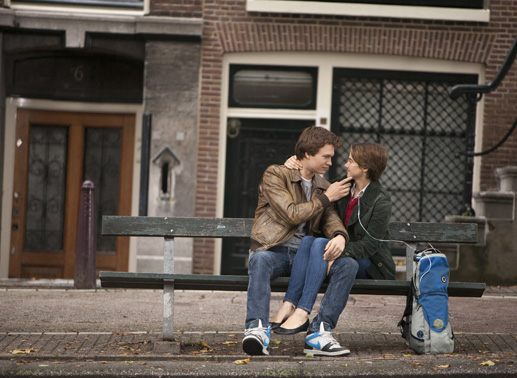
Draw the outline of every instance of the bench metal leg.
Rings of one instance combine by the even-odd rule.
[[[163,303],[163,340],[173,340],[174,328],[174,280],[164,280]],[[164,244],[164,273],[169,274],[174,274],[174,238],[165,237]]]
[[[414,260],[413,262],[414,252],[417,247],[417,243],[409,243],[406,247],[406,280],[410,281],[412,278],[413,274]]]

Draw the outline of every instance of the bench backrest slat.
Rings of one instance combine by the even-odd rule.
[[[102,233],[106,235],[137,236],[189,237],[205,237],[209,238],[228,237],[249,237],[253,219],[243,218],[186,218],[164,217],[103,216]]]
[[[253,220],[252,218],[193,218],[118,216],[103,216],[102,227],[102,234],[107,235],[130,236],[142,236],[149,237],[153,236],[172,237],[204,237],[209,238],[232,237],[249,237]],[[415,222],[390,222],[389,227],[391,240],[399,240],[407,242],[423,242],[438,243],[442,242],[453,243],[477,243],[477,225],[466,223],[437,223]]]

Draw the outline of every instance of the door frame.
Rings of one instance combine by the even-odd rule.
[[[9,268],[11,224],[11,215],[13,192],[14,164],[16,137],[16,116],[18,109],[25,108],[38,110],[91,113],[122,113],[135,114],[135,134],[133,152],[133,169],[132,188],[131,215],[138,215],[140,183],[140,159],[142,126],[143,104],[118,104],[96,103],[68,102],[8,97],[6,100],[4,160],[3,181],[3,191],[0,235],[0,278],[8,278]],[[130,238],[128,271],[136,271],[136,238]]]
[[[485,83],[485,67],[481,64],[426,58],[403,56],[393,56],[378,54],[367,54],[324,52],[249,52],[227,53],[223,57],[219,122],[220,122],[216,210],[216,217],[222,217],[224,210],[224,199],[226,156],[227,118],[253,118],[304,119],[315,118],[315,125],[331,129],[332,89],[333,68],[357,68],[377,70],[392,70],[424,72],[474,74],[478,76],[479,83]],[[270,65],[297,66],[311,66],[318,67],[317,92],[316,110],[303,110],[260,108],[232,108],[228,106],[230,71],[230,64]],[[484,98],[477,105],[475,151],[482,143],[484,119]],[[215,244],[213,274],[220,274],[220,267],[222,259],[222,239],[216,239]],[[473,191],[479,191],[480,180],[481,157],[474,157]]]

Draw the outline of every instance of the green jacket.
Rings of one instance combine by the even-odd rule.
[[[377,241],[368,236],[358,221],[358,207],[357,205],[350,217],[348,224],[346,228],[350,238],[343,252],[342,257],[351,257],[356,260],[360,260],[366,258],[370,258],[372,262],[367,271],[373,279],[395,279],[395,265],[391,255],[389,243]],[[379,181],[372,181],[368,186],[363,195],[359,200],[361,219],[361,223],[371,235],[378,239],[389,240],[388,224],[391,214],[391,200],[389,194],[382,186]],[[343,221],[350,194],[349,195],[336,202],[336,207],[339,215]]]

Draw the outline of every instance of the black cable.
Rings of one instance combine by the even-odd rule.
[[[491,152],[492,152],[502,145],[511,134],[517,126],[517,119],[516,119],[512,126],[502,139],[495,145],[489,149],[481,152],[461,152],[456,155],[460,155],[475,156],[480,156],[485,155]]]

